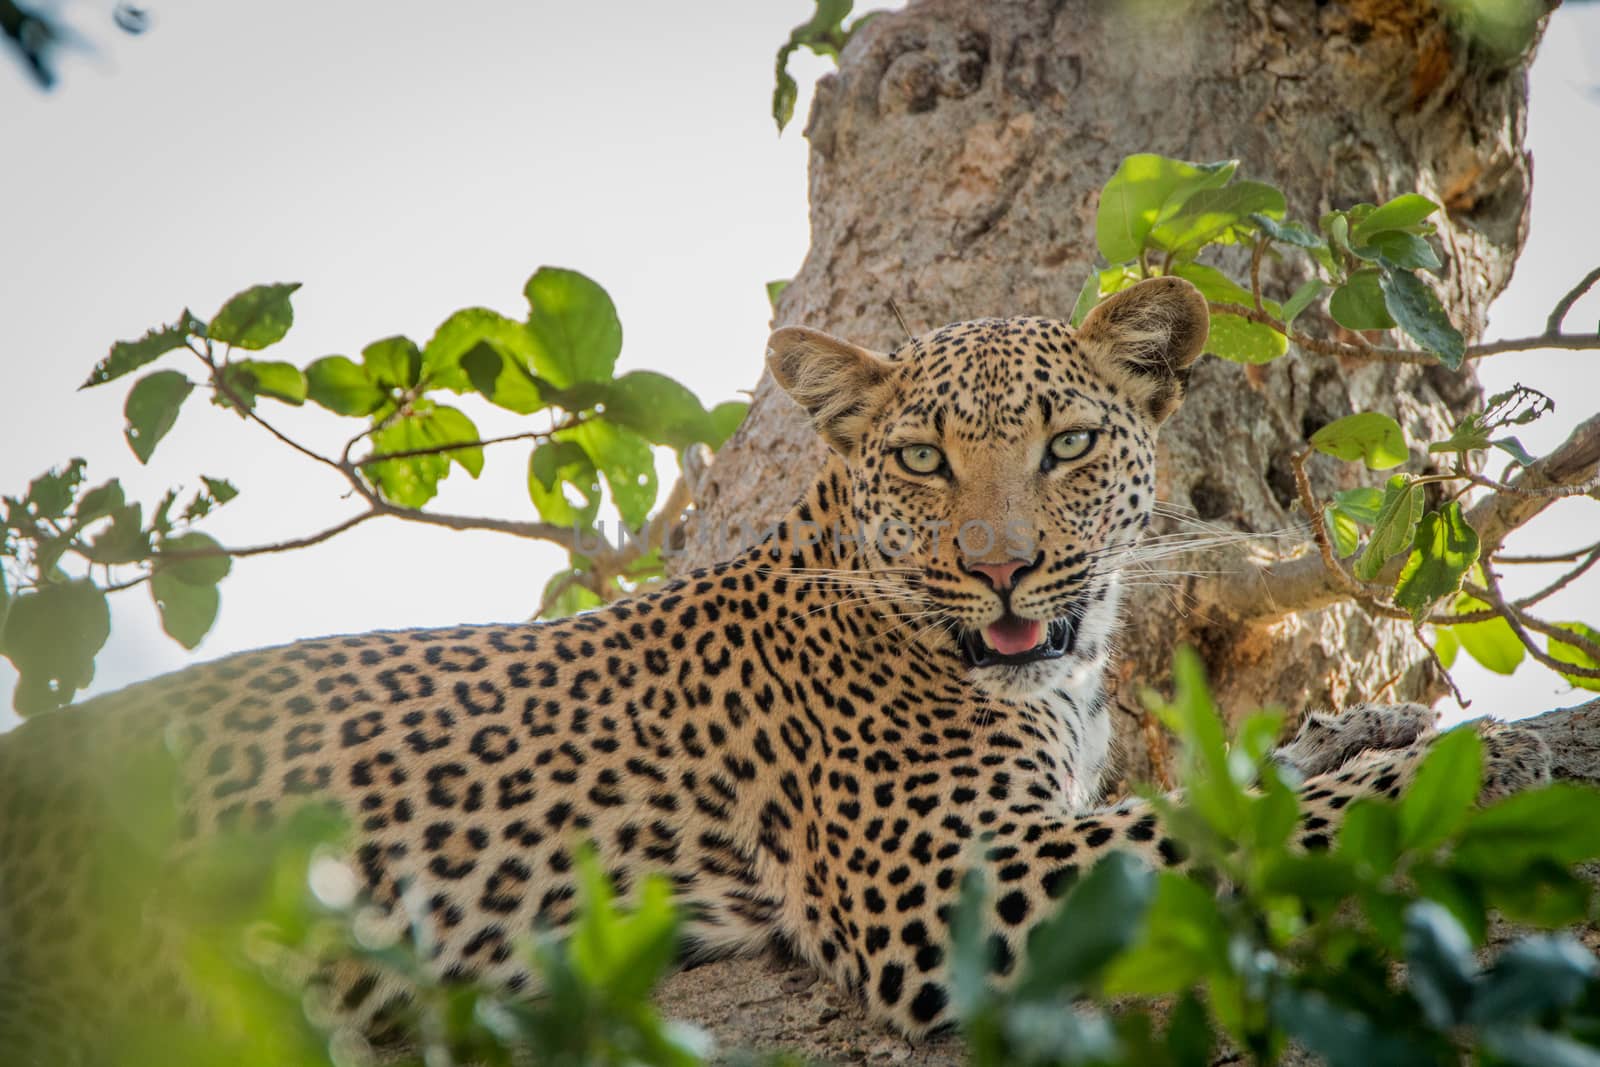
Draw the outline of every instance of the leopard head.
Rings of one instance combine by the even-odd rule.
[[[885,356],[800,326],[780,329],[771,338],[767,361],[776,379],[802,407],[848,471],[850,529],[833,535],[854,554],[853,565],[870,572],[911,640],[963,655],[976,683],[998,696],[1020,697],[1063,684],[1070,674],[1099,670],[1118,621],[1121,563],[1149,521],[1155,491],[1156,430],[1181,404],[1187,367],[1200,355],[1208,332],[1207,302],[1191,284],[1167,276],[1140,283],[1103,301],[1077,327],[1046,318],[985,319],[954,324],[918,337]]]

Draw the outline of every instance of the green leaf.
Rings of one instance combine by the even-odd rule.
[[[12,704],[23,717],[69,704],[74,694],[93,680],[94,658],[110,634],[110,616],[104,592],[87,579],[67,582],[50,583],[13,599],[5,620],[3,649],[19,673]]]
[[[719,449],[730,438],[743,422],[749,410],[749,403],[744,401],[725,401],[715,406],[708,414],[711,436],[707,443],[714,449]]]
[[[207,491],[218,505],[225,504],[238,496],[239,490],[228,480],[202,476],[201,479]]]
[[[1226,966],[1229,934],[1218,908],[1217,895],[1188,876],[1166,872],[1159,876],[1154,897],[1141,933],[1131,947],[1111,962],[1103,985],[1108,995],[1166,995],[1184,991],[1201,981],[1212,969]]]
[[[1349,249],[1350,216],[1348,212],[1335,210],[1324,214],[1319,221],[1320,229],[1327,238],[1331,247]]]
[[[439,446],[465,442],[475,442],[479,440],[478,430],[469,417],[456,408],[440,405],[421,417],[422,432],[431,444]],[[452,449],[443,454],[467,471],[470,477],[476,479],[482,472],[484,461],[482,446]]]
[[[1384,490],[1365,486],[1347,490],[1336,491],[1333,496],[1336,506],[1354,520],[1362,525],[1371,526],[1377,521],[1384,499]]]
[[[150,585],[152,598],[158,609],[164,631],[186,649],[194,649],[213,626],[220,604],[220,594],[214,584],[192,584],[182,580],[169,570],[161,570],[153,575]]]
[[[1324,509],[1324,522],[1337,556],[1342,559],[1350,556],[1358,549],[1360,542],[1360,530],[1355,519],[1338,507],[1330,505]]]
[[[91,561],[104,564],[129,563],[144,560],[150,556],[152,550],[150,534],[142,528],[142,504],[135,502],[121,507],[111,514],[111,523],[95,535],[85,553]]]
[[[1375,268],[1367,268],[1352,273],[1346,283],[1335,289],[1329,301],[1329,313],[1338,324],[1352,330],[1389,329],[1396,324],[1386,303],[1384,290],[1380,282],[1379,271]]]
[[[1404,475],[1394,475],[1387,483],[1382,504],[1367,545],[1353,567],[1354,575],[1364,581],[1374,581],[1388,560],[1410,546],[1424,506],[1424,492]]]
[[[986,889],[982,866],[973,866],[962,876],[958,901],[950,925],[952,938],[951,957],[952,968],[951,999],[958,1015],[967,1021],[975,1018],[993,998],[993,990],[986,980],[991,961],[986,935]]]
[[[587,452],[575,442],[566,439],[543,443],[532,452],[528,482],[530,497],[543,520],[557,525],[587,527],[595,520],[601,500],[601,490],[597,471]],[[562,486],[571,484],[581,496],[581,503],[576,505],[566,496]]]
[[[1250,291],[1234,281],[1222,271],[1208,265],[1191,262],[1183,262],[1174,266],[1171,273],[1189,281],[1210,301],[1221,303],[1235,303],[1248,306],[1253,305],[1254,297]],[[1263,309],[1274,316],[1281,315],[1282,309],[1275,301],[1263,300]]]
[[[1324,293],[1327,287],[1321,279],[1313,278],[1299,286],[1283,306],[1284,322],[1286,326],[1292,325],[1295,319]]]
[[[175,423],[182,404],[194,388],[193,383],[179,371],[157,371],[139,380],[130,391],[125,404],[125,439],[141,464],[147,463],[160,440],[169,432]]]
[[[53,519],[63,517],[72,505],[77,486],[83,481],[87,462],[80,457],[71,459],[63,468],[51,470],[36,478],[30,483],[25,502],[35,516],[45,519]]]
[[[820,56],[836,58],[855,30],[867,21],[870,15],[857,19],[847,31],[842,22],[851,12],[854,0],[816,0],[815,9],[808,21],[794,28],[788,39],[777,52],[775,66],[775,86],[772,102],[772,113],[780,134],[792,118],[799,88],[787,69],[789,59],[801,46]]]
[[[1387,877],[1391,873],[1401,851],[1398,811],[1394,805],[1378,799],[1366,798],[1351,804],[1338,831],[1338,852],[1352,860],[1358,869],[1370,879]]]
[[[1559,1011],[1574,1005],[1591,982],[1600,977],[1600,967],[1591,951],[1570,935],[1565,933],[1554,936],[1528,936],[1515,941],[1502,952],[1474,995],[1468,1013],[1469,1020],[1480,1025],[1486,1025],[1531,1019],[1552,1011]]]
[[[1505,618],[1496,618],[1483,622],[1453,625],[1450,629],[1473,659],[1490,671],[1504,675],[1511,675],[1525,658],[1526,649]],[[1453,612],[1464,613],[1487,609],[1489,605],[1466,594],[1462,594],[1454,601]]]
[[[476,345],[461,357],[460,366],[474,389],[491,402],[519,414],[530,414],[548,407],[550,402],[542,394],[538,384],[520,360],[504,354],[493,345],[485,342]]]
[[[481,307],[461,309],[449,316],[437,329],[422,351],[422,379],[430,385],[461,393],[474,386],[461,364],[464,356],[479,345],[486,345],[525,368],[532,366],[533,344],[526,324]]]
[[[1600,1067],[1600,1051],[1572,1037],[1524,1026],[1489,1026],[1482,1029],[1481,1045],[1501,1062],[1518,1067]]]
[[[1244,794],[1230,767],[1223,727],[1205,681],[1203,662],[1192,648],[1185,646],[1178,649],[1174,669],[1175,693],[1170,702],[1149,693],[1145,700],[1166,726],[1183,741],[1183,780],[1190,784],[1189,803],[1216,832],[1230,839],[1238,834],[1243,824]]]
[[[717,448],[726,437],[722,426],[715,423],[692,392],[672,378],[654,372],[636,371],[617,378],[606,391],[603,403],[605,420],[633,430],[651,442],[680,450],[694,443],[705,442]]]
[[[213,585],[222,580],[231,571],[231,559],[215,539],[206,534],[193,531],[163,539],[156,557],[158,569],[167,573],[173,578],[194,585]],[[179,554],[201,553],[188,558],[174,559],[169,557]]]
[[[1136,154],[1125,157],[1101,192],[1096,217],[1096,241],[1101,254],[1110,263],[1117,264],[1137,258],[1155,226],[1178,210],[1189,196],[1200,190],[1226,184],[1238,165],[1236,160],[1199,165],[1152,154]]]
[[[1347,461],[1363,460],[1368,468],[1375,471],[1390,469],[1405,462],[1409,457],[1403,432],[1393,417],[1378,412],[1362,412],[1340,418],[1324,426],[1311,435],[1309,442],[1317,451]]]
[[[1409,1067],[1434,1061],[1428,1050],[1403,1034],[1386,1032],[1365,1015],[1337,1005],[1321,993],[1286,988],[1279,991],[1272,1002],[1273,1013],[1286,1031],[1323,1060],[1330,1067]]]
[[[1513,794],[1471,814],[1454,851],[1458,862],[1466,869],[1494,874],[1508,874],[1535,860],[1548,860],[1566,866],[1600,857],[1600,792],[1587,786],[1558,782],[1537,789]]]
[[[1364,259],[1377,261],[1385,266],[1403,270],[1427,269],[1432,270],[1437,269],[1443,265],[1431,245],[1424,239],[1416,235],[1402,231],[1388,231],[1375,235],[1370,243],[1354,249],[1356,255]]]
[[[1316,905],[1320,907],[1339,907],[1359,888],[1359,879],[1347,855],[1320,852],[1292,853],[1286,850],[1268,858],[1263,864],[1259,888],[1264,892],[1293,899],[1297,905]]]
[[[422,366],[422,355],[415,343],[405,336],[394,336],[371,343],[362,350],[362,362],[368,379],[382,389],[410,389],[419,383]]]
[[[579,582],[570,580],[577,572],[571,569],[565,569],[554,573],[544,586],[541,595],[541,603],[545,603],[550,594],[560,586],[561,591],[553,600],[549,600],[545,610],[541,617],[547,619],[564,618],[595,607],[602,606],[605,602],[586,586]]]
[[[1600,663],[1583,649],[1551,635],[1548,639],[1548,654],[1552,659],[1579,667],[1592,668],[1600,667]],[[1574,633],[1600,645],[1600,632],[1580,622],[1565,622],[1554,624],[1560,629]],[[1600,691],[1600,679],[1584,677],[1563,673],[1562,677],[1576,687],[1592,691]]]
[[[1408,875],[1415,884],[1416,895],[1434,901],[1445,907],[1467,933],[1474,945],[1482,946],[1487,936],[1489,906],[1483,882],[1454,869],[1424,860],[1418,860],[1410,865]]]
[[[1402,270],[1384,269],[1381,286],[1386,309],[1403,330],[1424,349],[1435,354],[1451,371],[1459,368],[1465,356],[1465,339],[1452,323],[1434,292],[1413,273]]]
[[[205,487],[196,493],[185,508],[182,517],[186,522],[192,522],[209,514],[214,508],[226,503],[238,495],[238,490],[228,481],[201,476]]]
[[[203,334],[205,328],[186,309],[175,324],[153,328],[136,341],[120,341],[113,344],[108,355],[95,365],[89,377],[79,388],[87,388],[108,382],[142,367],[168,352],[184,346],[189,336],[196,333]]]
[[[1113,852],[1101,859],[1072,889],[1056,914],[1028,932],[1027,967],[1015,993],[1022,998],[1054,995],[1069,989],[1082,989],[1095,980],[1108,964],[1134,942],[1155,892],[1155,876],[1142,860],[1121,852]]]
[[[311,401],[339,415],[364,416],[372,413],[384,402],[385,394],[371,380],[365,368],[344,356],[334,355],[317,360],[306,368],[307,396]]]
[[[1178,210],[1151,230],[1148,240],[1155,247],[1180,253],[1191,252],[1210,242],[1232,243],[1240,230],[1254,230],[1252,214],[1281,219],[1286,208],[1285,196],[1272,186],[1257,181],[1239,181],[1222,187],[1199,189],[1186,199]]]
[[[1547,860],[1535,860],[1508,875],[1506,871],[1476,874],[1484,888],[1486,904],[1502,914],[1509,921],[1550,929],[1570,926],[1587,920],[1591,913],[1592,885],[1563,865]]]
[[[1480,413],[1468,413],[1456,426],[1449,437],[1442,441],[1431,442],[1428,447],[1429,454],[1450,453],[1464,453],[1489,447],[1489,431]]]
[[[1482,743],[1475,729],[1458,728],[1447,732],[1434,741],[1400,802],[1399,821],[1402,846],[1407,849],[1426,850],[1447,840],[1462,826],[1470,812],[1480,790],[1482,773]]]
[[[1284,222],[1280,219],[1264,215],[1254,215],[1251,219],[1255,226],[1274,240],[1283,243],[1307,249],[1326,249],[1326,242],[1299,222]]]
[[[658,489],[657,474],[649,442],[629,430],[597,420],[586,422],[562,436],[578,444],[590,458],[595,469],[604,476],[612,499],[622,520],[631,528],[637,528],[647,519],[656,499]]]
[[[300,282],[254,286],[231,297],[213,318],[207,329],[207,334],[212,340],[249,350],[261,350],[281,340],[292,326],[294,316],[289,296],[300,287]]]
[[[559,387],[611,379],[622,342],[622,333],[614,305],[603,287],[576,271],[545,267],[534,273],[524,289],[531,308],[528,327],[533,345],[531,366],[535,373]]]
[[[1480,545],[1479,535],[1465,519],[1459,501],[1451,501],[1440,510],[1427,513],[1418,524],[1413,542],[1413,550],[1402,570],[1395,587],[1394,600],[1397,605],[1410,610],[1415,619],[1420,620],[1436,601],[1457,591],[1466,573],[1478,560]]]
[[[1218,313],[1211,316],[1206,350],[1218,356],[1238,363],[1257,364],[1269,362],[1285,354],[1288,342],[1285,335],[1272,327],[1228,313]]]
[[[86,492],[79,500],[73,512],[73,523],[80,528],[109,515],[125,506],[126,500],[124,491],[118,480],[113,480]]]
[[[1090,270],[1080,287],[1070,319],[1070,324],[1075,328],[1081,325],[1087,315],[1098,302],[1100,293],[1100,277],[1098,271]]]
[[[1350,231],[1350,241],[1355,244],[1364,244],[1377,234],[1391,230],[1402,230],[1416,225],[1438,210],[1439,205],[1422,195],[1415,193],[1407,193],[1392,199],[1374,209]]]
[[[1498,448],[1510,456],[1520,465],[1524,467],[1530,466],[1537,460],[1524,447],[1518,438],[1514,436],[1503,437],[1489,441],[1490,446]]]
[[[766,282],[765,289],[770,309],[776,312],[778,303],[782,294],[789,284],[788,278]]]
[[[1461,647],[1461,642],[1455,633],[1454,628],[1446,626],[1433,626],[1434,650],[1440,662],[1446,670],[1451,669],[1456,661]]]
[[[1466,932],[1446,908],[1434,901],[1420,900],[1406,908],[1404,941],[1407,967],[1407,984],[1429,1023],[1437,1030],[1447,1030],[1457,1022],[1465,1012],[1472,993],[1476,967],[1472,952],[1472,943]]]
[[[244,391],[251,395],[265,395],[296,406],[302,405],[307,396],[308,384],[306,377],[298,368],[288,362],[243,360],[233,363],[228,368],[228,373],[245,379]]]
[[[439,482],[447,476],[452,460],[475,478],[481,472],[483,461],[481,445],[445,450],[446,445],[478,441],[475,425],[457,409],[421,400],[412,403],[412,414],[398,418],[373,434],[371,440],[372,456],[417,452],[421,454],[377,461],[363,460],[360,467],[376,484],[385,498],[406,507],[421,507],[437,494]]]

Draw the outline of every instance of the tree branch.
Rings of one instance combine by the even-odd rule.
[[[1211,312],[1234,315],[1285,332],[1291,342],[1305,351],[1333,357],[1403,364],[1432,365],[1440,363],[1440,358],[1435,354],[1419,350],[1331,341],[1290,329],[1286,331],[1282,320],[1263,310],[1229,302],[1210,302]],[[1508,352],[1544,349],[1583,350],[1600,349],[1600,333],[1546,334],[1503,340],[1468,346],[1464,358],[1470,360]]]
[[[1468,509],[1466,518],[1479,535],[1481,558],[1491,559],[1511,533],[1534,518],[1559,498],[1546,491],[1571,486],[1593,486],[1600,475],[1600,414],[1583,421],[1559,447],[1524,470],[1504,488],[1485,495]],[[1269,622],[1295,613],[1317,609],[1352,598],[1352,593],[1328,568],[1320,553],[1315,551],[1260,568],[1242,578],[1237,573],[1216,577],[1197,593],[1203,601],[1243,622]],[[1392,582],[1399,563],[1391,563],[1383,575]]]
[[[1558,301],[1547,320],[1545,332],[1547,336],[1556,336],[1561,334],[1563,323],[1572,306],[1600,280],[1600,265],[1586,275]]]

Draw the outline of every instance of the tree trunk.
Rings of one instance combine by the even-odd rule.
[[[1287,193],[1292,216],[1314,221],[1326,209],[1420,190],[1448,208],[1440,233],[1449,268],[1438,289],[1446,307],[1471,336],[1482,328],[1489,303],[1506,283],[1523,239],[1530,170],[1522,145],[1526,99],[1525,60],[1495,62],[1453,33],[1433,4],[1419,0],[1164,2],[1157,0],[927,0],[873,19],[846,48],[838,72],[820,82],[809,122],[812,245],[804,266],[779,301],[777,324],[804,323],[885,350],[900,340],[891,297],[916,332],[951,321],[994,315],[1043,314],[1066,319],[1096,254],[1093,223],[1099,188],[1126,154],[1147,151],[1196,160],[1239,157],[1241,175],[1274,183]],[[1355,409],[1394,413],[1415,441],[1440,432],[1479,395],[1471,372],[1385,364],[1345,365],[1326,357],[1296,354],[1256,369],[1210,358],[1198,366],[1184,407],[1163,432],[1159,497],[1229,529],[1270,532],[1299,527],[1290,459],[1313,429]],[[1441,685],[1405,626],[1371,620],[1349,605],[1241,622],[1210,584],[1183,577],[1167,589],[1133,590],[1114,704],[1126,778],[1162,780],[1165,769],[1160,733],[1139,706],[1139,687],[1168,677],[1173,649],[1184,641],[1201,649],[1222,704],[1235,713],[1275,701],[1293,710],[1371,699],[1432,701]],[[749,419],[697,488],[703,522],[764,524],[780,516],[810,481],[824,449],[793,403],[763,375]],[[1182,569],[1248,569],[1235,549],[1183,562]],[[1319,492],[1354,472],[1313,463]],[[1303,550],[1303,532],[1263,543],[1269,551]],[[1300,281],[1268,265],[1269,292]],[[712,562],[691,552],[687,567]]]

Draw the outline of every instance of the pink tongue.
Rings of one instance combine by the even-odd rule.
[[[1004,655],[1012,655],[1028,651],[1040,643],[1041,622],[1034,620],[1027,620],[1008,615],[984,630],[990,647]]]

